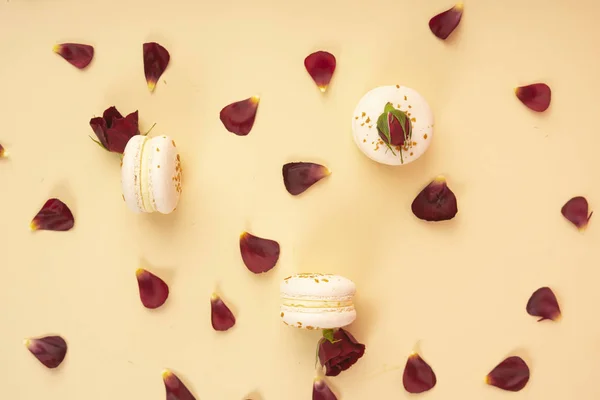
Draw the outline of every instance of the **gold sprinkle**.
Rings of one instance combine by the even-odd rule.
[[[364,126],[365,124],[366,123],[361,123],[361,126]]]
[[[404,99],[406,101],[407,101],[407,97],[405,94]]]
[[[408,105],[408,108],[412,108],[412,106],[410,105]]]
[[[292,276],[289,276],[287,277],[283,280],[287,280],[286,281],[292,278]]]
[[[319,280],[315,278],[314,281],[317,283],[319,283]]]
[[[125,198],[123,194],[122,195],[123,201],[125,201]]]
[[[416,118],[414,117],[412,118],[411,119],[412,122],[416,122]]]
[[[417,144],[417,142],[412,142],[412,146],[416,146]]]
[[[366,143],[366,139],[363,139],[363,143]]]
[[[396,88],[400,88],[400,86],[398,85],[396,85]]]
[[[360,118],[357,116],[355,116],[355,119],[358,120]]]
[[[367,123],[370,123],[371,121],[370,117],[366,117],[368,118],[364,121]]]
[[[412,153],[411,151],[410,156],[413,156],[413,152]]]
[[[284,317],[284,312],[281,312],[280,316],[283,317]]]
[[[428,135],[426,134],[424,134],[423,138],[426,139],[427,139]]]
[[[366,113],[364,112],[362,112],[361,117],[363,117],[363,119],[366,115]]]
[[[283,321],[285,325],[289,326],[289,324],[287,322]]]
[[[302,326],[302,322],[298,322],[296,323],[300,326]]]
[[[174,140],[172,140],[172,144],[175,148],[176,145]]]
[[[329,282],[329,280],[327,279],[322,279],[323,282]]]
[[[369,125],[368,128],[371,129],[372,127],[372,125]]]
[[[159,152],[160,152],[160,150],[157,146],[156,151]]]
[[[157,168],[160,168],[160,165],[157,165]]]
[[[314,328],[313,326],[306,326],[306,329],[311,330],[315,329]]]

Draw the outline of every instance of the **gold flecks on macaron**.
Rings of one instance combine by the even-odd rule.
[[[176,144],[174,140],[170,141],[172,142],[173,147],[176,147]]]

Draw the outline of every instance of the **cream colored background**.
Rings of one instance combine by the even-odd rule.
[[[598,5],[597,1],[491,0],[467,1],[462,25],[446,43],[436,40],[427,27],[428,18],[452,5],[449,1],[182,1],[79,1],[3,0],[0,6],[0,141],[11,153],[11,159],[0,161],[1,252],[0,307],[0,385],[3,399],[165,399],[160,373],[166,366],[181,375],[200,400],[237,400],[256,390],[264,400],[310,400],[317,333],[286,328],[278,317],[278,283],[296,270],[344,274],[358,283],[358,320],[349,328],[368,349],[357,366],[330,381],[344,400],[408,398],[400,381],[406,357],[419,340],[421,353],[438,375],[438,385],[423,399],[597,399],[600,357],[598,220],[583,235],[562,219],[559,208],[573,195],[586,195],[593,207],[600,207],[600,135],[597,124],[600,84]],[[171,134],[177,142],[183,159],[184,193],[178,210],[170,216],[131,214],[121,200],[118,156],[103,152],[90,141],[89,119],[113,104],[124,114],[139,109],[143,131],[156,122],[155,134]],[[433,146],[420,161],[397,169],[376,165],[356,150],[350,131],[352,111],[359,98],[374,86],[399,83],[416,88],[429,100],[437,119]],[[445,174],[459,201],[459,215],[450,223],[426,224],[413,217],[409,205],[420,189],[439,173]],[[241,264],[237,235],[245,230],[279,241],[283,249],[278,267],[264,276],[254,276]],[[532,370],[531,382],[520,394],[505,393],[482,383],[486,373],[507,355],[524,354]],[[324,162],[334,174],[298,198],[283,190],[281,164],[298,160]],[[69,233],[29,232],[28,223],[47,198],[56,194],[67,202],[76,216],[76,228]],[[262,95],[256,125],[247,138],[225,132],[217,116],[223,105],[256,94]],[[47,371],[22,347],[22,338],[50,333],[61,333],[69,342],[68,356],[59,370]],[[150,313],[140,305],[134,272],[140,265],[164,275],[172,291],[165,308]],[[560,323],[538,323],[524,311],[529,294],[544,284],[555,288],[565,315]],[[151,40],[161,42],[172,54],[172,62],[152,95],[146,89],[142,63],[142,42]],[[335,53],[339,65],[328,94],[322,96],[302,66],[305,55],[322,48]],[[513,87],[537,81],[546,81],[553,89],[552,107],[543,115],[532,113],[515,99]],[[66,41],[94,44],[97,55],[87,71],[78,71],[52,52],[53,44]],[[209,297],[215,287],[236,312],[238,323],[229,333],[215,333],[210,326]]]

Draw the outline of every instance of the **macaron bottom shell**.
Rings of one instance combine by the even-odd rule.
[[[365,94],[360,100],[352,116],[352,127],[354,140],[358,148],[370,159],[382,164],[396,166],[410,163],[421,157],[429,147],[433,134],[433,114],[430,107],[423,96],[413,89],[398,85],[390,85],[375,88]],[[412,136],[409,147],[407,142],[406,147],[394,146],[390,149],[379,135],[377,127],[377,120],[382,113],[387,103],[391,103],[395,108],[404,112],[411,119],[412,131]]]

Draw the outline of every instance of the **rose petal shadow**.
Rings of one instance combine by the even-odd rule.
[[[176,269],[172,267],[161,266],[157,266],[148,261],[145,257],[140,257],[139,262],[139,268],[145,269],[161,278],[166,284],[170,286],[173,281],[176,274]]]
[[[254,390],[243,397],[244,400],[263,400],[263,396],[261,394],[258,390]]]
[[[381,307],[374,301],[370,302],[367,300],[361,298],[361,292],[358,287],[354,300],[354,302],[357,313],[357,318],[355,322],[347,327],[347,328],[360,343],[367,344],[369,343],[365,338],[370,336],[370,334],[379,319],[380,314],[379,311]]]

